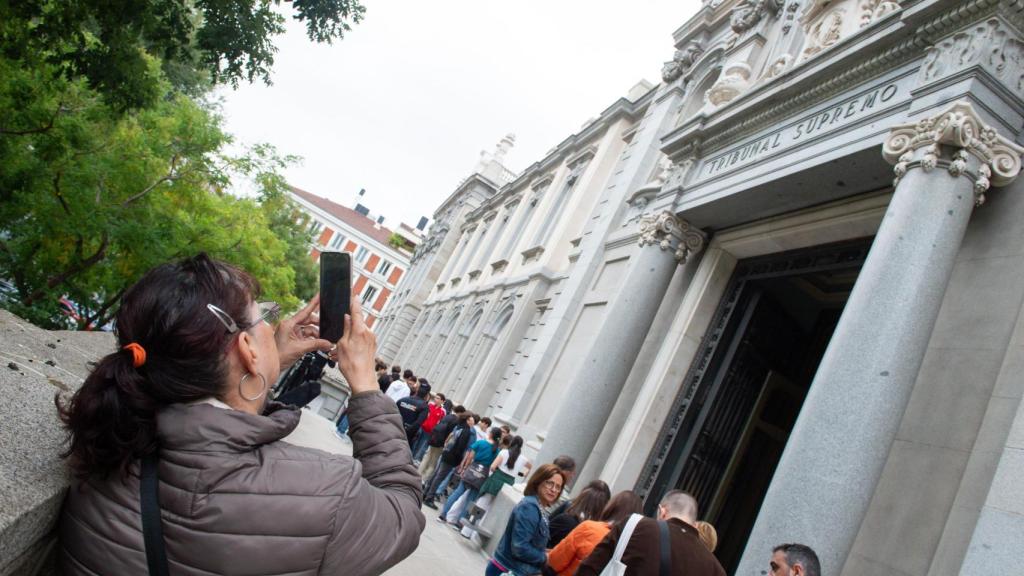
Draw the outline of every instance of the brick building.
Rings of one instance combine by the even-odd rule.
[[[416,230],[404,224],[396,230],[391,230],[369,216],[366,210],[359,211],[295,187],[291,187],[292,198],[310,216],[311,258],[318,262],[321,253],[329,251],[343,251],[352,254],[352,288],[363,304],[367,323],[372,329],[380,317],[402,276],[408,268],[413,249],[421,240]]]

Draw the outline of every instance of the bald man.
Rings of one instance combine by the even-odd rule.
[[[646,518],[640,520],[626,546],[621,560],[631,576],[658,576],[662,574],[693,576],[727,576],[717,560],[701,542],[695,525],[698,517],[698,508],[696,500],[685,492],[674,490],[666,494],[658,506],[658,520]],[[598,576],[611,560],[626,523],[615,527],[578,568],[576,576]],[[670,559],[663,573],[661,541],[662,524],[667,528]]]

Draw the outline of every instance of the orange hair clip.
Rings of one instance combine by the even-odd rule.
[[[133,342],[124,346],[123,349],[131,352],[133,361],[133,367],[138,368],[145,364],[146,360],[146,351],[140,344]]]

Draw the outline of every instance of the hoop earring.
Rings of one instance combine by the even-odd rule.
[[[249,373],[246,373],[239,382],[238,390],[241,397],[248,401],[256,401],[263,397],[267,390],[267,380],[262,374],[258,374],[263,384],[263,388],[260,393],[253,397],[246,396],[243,391],[243,384],[250,375]]]

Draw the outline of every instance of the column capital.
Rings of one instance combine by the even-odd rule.
[[[665,210],[657,213],[650,213],[643,215],[640,219],[639,229],[640,233],[639,246],[657,246],[664,251],[673,250],[676,260],[684,264],[690,255],[700,251],[703,247],[707,236],[700,230],[685,220],[678,217],[670,211]]]
[[[957,101],[935,116],[923,118],[914,123],[901,124],[893,127],[883,146],[883,157],[894,165],[895,187],[908,170],[919,167],[927,172],[941,165],[954,177],[965,175],[973,180],[976,204],[981,205],[984,201],[984,194],[990,186],[1007,186],[1019,175],[1024,148],[998,134],[996,129],[985,124],[969,102]],[[947,146],[948,156],[944,156],[943,146]]]

